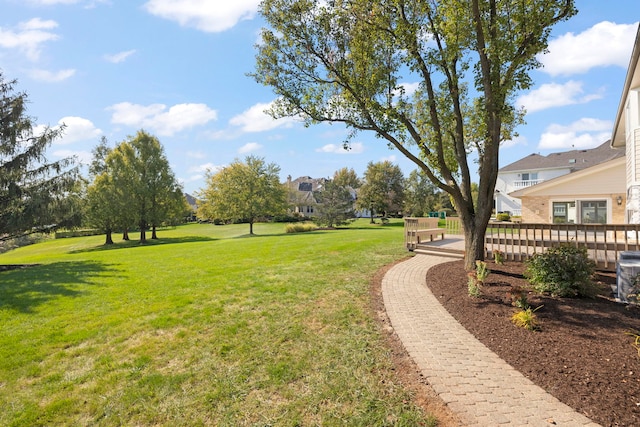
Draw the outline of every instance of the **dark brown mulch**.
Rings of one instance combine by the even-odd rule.
[[[516,310],[509,293],[514,286],[527,287],[528,283],[523,276],[524,264],[509,261],[503,265],[487,262],[490,272],[480,298],[468,297],[467,277],[462,260],[436,265],[427,273],[427,284],[446,309],[468,330],[489,348],[535,383],[568,405],[604,426],[640,426],[640,355],[634,345],[634,338],[627,333],[640,330],[640,308],[613,302],[610,285],[615,283],[615,274],[601,273],[598,278],[602,294],[594,299],[557,298],[528,294],[529,303],[534,307],[543,306],[535,312],[540,324],[540,331],[530,331],[514,325],[510,318]]]

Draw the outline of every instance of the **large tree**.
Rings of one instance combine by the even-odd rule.
[[[355,217],[354,210],[354,198],[349,188],[345,185],[341,185],[334,180],[326,180],[321,188],[314,192],[314,196],[317,202],[315,218],[314,222],[323,226],[332,227],[346,224]]]
[[[390,213],[396,214],[402,210],[402,206],[404,199],[404,177],[400,168],[389,161],[384,161],[380,162],[370,162],[364,174],[363,184],[359,189],[358,193],[357,206],[361,209],[369,209],[371,212],[371,221],[372,223],[376,212],[382,213],[385,218]]]
[[[417,216],[415,217],[426,216],[430,212],[434,211],[438,202],[438,194],[440,191],[428,178],[425,173],[419,170],[413,170],[405,182],[403,213],[408,216]]]
[[[530,71],[539,66],[536,56],[547,48],[551,26],[577,13],[572,0],[381,0],[263,0],[260,11],[271,29],[264,29],[258,49],[255,80],[273,88],[279,97],[271,111],[274,117],[300,116],[309,123],[338,122],[346,124],[354,133],[370,130],[421,168],[437,187],[451,195],[462,222],[465,236],[466,267],[472,270],[475,260],[484,258],[484,235],[491,215],[501,142],[514,137],[514,128],[522,121],[522,113],[513,104],[516,93],[531,86]],[[471,186],[472,172],[468,159],[469,151],[477,152],[479,178],[477,207],[473,202]]]
[[[15,92],[16,81],[6,81],[0,71],[0,240],[6,240],[37,232],[48,232],[61,227],[69,227],[79,225],[81,218],[81,208],[78,202],[81,189],[78,166],[73,158],[66,158],[52,162],[46,161],[45,152],[52,142],[63,135],[64,127],[55,129],[47,127],[40,133],[35,133],[33,119],[26,114],[27,96],[25,92]]]
[[[253,156],[247,156],[244,162],[237,160],[215,173],[207,175],[207,186],[197,194],[201,202],[198,208],[198,216],[207,219],[219,219],[249,222],[250,234],[253,235],[253,225],[258,218],[285,213],[287,204],[287,192],[284,185],[280,184],[279,177],[280,167],[273,163],[268,164],[261,158]]]
[[[124,238],[128,239],[128,229],[136,225],[140,230],[140,243],[146,242],[146,231],[151,227],[153,240],[157,238],[156,229],[161,224],[173,221],[184,214],[186,201],[181,188],[170,167],[162,146],[157,138],[141,130],[136,135],[110,149],[103,138],[99,146],[94,149],[94,159],[90,167],[93,180],[88,192],[89,218],[94,225],[104,229],[107,234],[106,243],[111,243],[110,234],[116,227],[124,230]]]

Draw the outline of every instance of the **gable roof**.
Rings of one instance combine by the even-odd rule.
[[[618,157],[601,163],[591,168],[581,170],[574,173],[566,174],[543,182],[535,185],[511,192],[509,195],[513,197],[520,198],[526,196],[545,195],[550,189],[560,187],[567,188],[568,192],[572,192],[571,187],[571,183],[581,181],[590,176],[595,176],[599,173],[606,173],[608,177],[612,177],[612,171],[620,171],[624,176],[626,159]],[[623,179],[615,180],[620,182],[620,188],[607,188],[612,192],[623,192],[625,184]]]
[[[498,170],[501,172],[510,172],[549,169],[569,168],[572,172],[585,169],[596,165],[625,155],[624,150],[620,150],[612,149],[609,140],[596,148],[553,153],[543,156],[534,153],[529,155]]]
[[[640,87],[640,69],[638,66],[640,55],[640,25],[639,25],[625,81],[621,98],[615,120],[611,141],[611,147],[624,147],[626,144],[626,120],[624,112],[629,90]]]

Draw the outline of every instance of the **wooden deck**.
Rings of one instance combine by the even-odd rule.
[[[490,222],[485,236],[486,258],[493,258],[495,251],[503,251],[506,260],[519,261],[525,261],[534,254],[544,252],[547,248],[567,244],[586,247],[589,257],[595,261],[598,269],[614,271],[621,252],[630,251],[640,251],[640,224],[539,224],[500,222]],[[429,218],[405,218],[405,244],[407,249],[417,251],[438,251],[438,246],[449,253],[452,249],[446,245],[434,245],[432,241],[425,245],[418,244],[417,239],[412,238],[412,231],[427,225],[421,221]],[[455,218],[447,218],[446,235],[455,235],[461,229]],[[460,243],[456,243],[456,252],[460,253]]]

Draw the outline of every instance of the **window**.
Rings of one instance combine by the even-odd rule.
[[[607,224],[607,201],[582,201],[581,204],[581,223],[594,223]]]
[[[553,210],[553,223],[576,223],[576,204],[574,200],[570,202],[553,202],[552,206]]]
[[[536,180],[538,179],[538,173],[536,172],[532,172],[528,173],[524,173],[520,176],[523,181]]]

